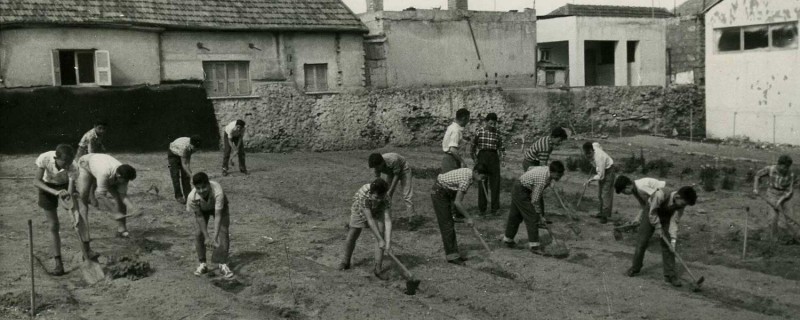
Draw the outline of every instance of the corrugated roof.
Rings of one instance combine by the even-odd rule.
[[[0,26],[23,25],[125,25],[148,27],[162,27],[170,29],[272,30],[289,30],[368,31],[359,18],[340,0],[0,0]]]
[[[603,17],[621,17],[644,18],[663,18],[674,17],[666,8],[655,7],[642,7],[620,6],[592,5],[583,5],[567,4],[558,8],[545,16],[580,16]]]

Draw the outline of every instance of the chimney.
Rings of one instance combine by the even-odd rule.
[[[383,0],[366,0],[367,4],[367,12],[374,12],[383,11],[384,9]]]
[[[454,11],[455,10],[468,10],[468,0],[448,0],[448,10]]]

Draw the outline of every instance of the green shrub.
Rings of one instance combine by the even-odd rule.
[[[715,191],[716,189],[715,185],[717,179],[719,175],[719,169],[713,166],[709,165],[704,165],[700,167],[699,177],[701,180],[701,184],[704,190],[708,192]]]
[[[650,162],[643,166],[646,168],[646,171],[656,171],[659,177],[663,178],[667,176],[670,170],[674,167],[673,163],[663,158],[658,159]]]
[[[622,171],[625,173],[632,173],[636,171],[638,169],[640,165],[640,161],[635,155],[631,154],[631,156],[627,158],[623,158],[622,161]]]

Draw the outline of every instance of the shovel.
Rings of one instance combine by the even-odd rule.
[[[576,206],[576,210],[580,210],[580,205],[585,194],[586,190],[588,186],[588,184],[584,184],[581,194],[577,202]]]
[[[94,257],[90,256],[91,252],[86,252],[82,242],[90,242],[88,219],[80,214],[76,207],[76,200],[73,196],[68,197],[59,197],[60,206],[70,212],[73,219],[73,228],[76,232],[81,243],[81,249],[83,258],[83,262],[80,267],[83,278],[89,283],[93,284],[100,281],[106,277],[102,266],[97,262],[93,260]],[[84,225],[85,234],[84,235],[78,227],[78,225],[82,218]]]
[[[400,261],[392,252],[386,251],[387,255],[393,259],[397,266],[399,266],[403,273],[402,273],[406,280],[406,289],[404,293],[407,295],[415,295],[416,291],[420,284],[420,280],[416,279],[410,271]]]
[[[566,223],[568,224],[567,225],[570,229],[576,236],[580,236],[581,232],[581,230],[574,222],[575,221],[580,221],[565,204],[559,194],[554,187],[552,189],[563,208],[564,208],[565,212],[573,222]]]
[[[551,245],[545,248],[545,253],[554,257],[561,259],[565,258],[569,256],[569,250],[565,244],[557,239],[554,234],[546,223],[544,226],[550,236],[552,241]]]
[[[674,248],[664,234],[661,234],[661,238],[667,245],[672,251],[676,258],[681,264],[687,272],[692,279],[693,283],[693,292],[699,292],[702,284],[705,280],[702,275],[698,280],[694,275]]]

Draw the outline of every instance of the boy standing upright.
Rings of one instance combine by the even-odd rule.
[[[677,234],[680,220],[687,205],[692,206],[696,203],[697,197],[695,190],[691,187],[685,186],[676,191],[672,191],[665,189],[658,189],[649,200],[649,214],[647,219],[643,219],[639,228],[639,236],[632,265],[625,275],[632,277],[639,273],[643,264],[644,255],[653,234],[659,224],[663,236],[669,240],[669,245],[660,238],[664,275],[665,281],[677,287],[682,285],[675,273],[675,249],[677,242]]]
[[[106,151],[103,140],[107,127],[107,122],[101,120],[95,121],[94,127],[85,133],[82,137],[78,145],[78,150],[74,159],[78,159],[84,155],[92,153],[105,153]]]
[[[381,276],[382,272],[382,264],[384,252],[390,250],[391,246],[392,223],[391,216],[391,200],[387,196],[388,186],[386,182],[380,178],[376,178],[372,183],[363,185],[355,194],[350,214],[349,230],[346,243],[345,243],[343,259],[339,266],[338,270],[346,270],[350,268],[351,259],[355,246],[357,240],[361,233],[362,229],[369,228],[372,232],[376,239],[375,258],[375,264],[373,272],[378,278],[385,280],[386,278]]]
[[[586,181],[584,187],[594,181],[598,181],[599,214],[592,216],[598,218],[602,224],[606,224],[611,216],[613,207],[614,182],[616,177],[616,171],[613,160],[602,148],[599,143],[586,142],[583,146],[584,155],[594,163],[597,174]]]
[[[387,175],[386,181],[389,186],[387,194],[390,202],[396,190],[398,183],[402,184],[403,194],[403,198],[406,205],[406,214],[411,215],[415,213],[414,207],[412,199],[413,194],[412,181],[412,171],[404,157],[396,153],[388,153],[384,154],[374,153],[369,156],[368,163],[369,167],[374,169],[375,178],[380,178],[381,172]]]
[[[779,225],[779,219],[781,214],[785,215],[786,204],[791,198],[793,194],[794,188],[793,184],[795,180],[794,173],[790,171],[793,160],[787,155],[781,155],[778,160],[776,165],[764,167],[755,174],[753,186],[753,193],[759,195],[758,185],[763,177],[768,176],[769,180],[765,200],[770,205],[769,224],[770,241],[774,241],[778,240],[779,227],[785,229],[785,221]]]
[[[176,201],[182,204],[186,204],[186,197],[191,190],[190,180],[192,176],[191,163],[191,157],[195,150],[200,144],[200,138],[197,136],[183,137],[175,139],[169,146],[168,157],[168,165],[173,186],[174,194]]]
[[[462,203],[464,196],[474,181],[480,183],[484,178],[488,171],[484,163],[477,163],[473,169],[465,168],[458,169],[438,175],[431,192],[431,197],[442,239],[446,256],[447,262],[462,265],[465,259],[459,255],[452,213],[453,208],[466,217],[466,223],[472,227],[473,222]]]
[[[64,270],[61,253],[60,225],[58,215],[59,198],[70,199],[72,195],[79,172],[77,166],[74,162],[74,150],[69,144],[59,144],[55,151],[43,152],[35,161],[37,169],[34,179],[34,186],[38,188],[38,204],[44,211],[50,226],[50,232],[52,240],[51,251],[55,265],[53,275],[59,276],[64,274]],[[80,231],[84,230],[85,224],[79,219],[78,227]],[[81,243],[84,247],[84,252],[88,252],[88,241]]]
[[[455,169],[462,168],[465,164],[461,156],[460,144],[463,136],[463,128],[468,124],[470,117],[470,113],[467,109],[462,108],[456,111],[456,117],[453,122],[448,127],[443,138],[442,147],[444,154],[441,165],[441,173],[446,173]]]
[[[540,255],[545,255],[540,246],[538,229],[541,216],[544,212],[536,212],[537,207],[532,204],[539,202],[545,190],[553,180],[559,181],[564,172],[564,165],[559,161],[555,161],[546,166],[536,166],[525,172],[514,184],[512,191],[512,202],[508,217],[504,236],[502,241],[509,247],[514,247],[515,243],[514,238],[521,222],[525,222],[528,235],[528,245],[532,253]]]
[[[88,203],[92,185],[97,187],[96,194],[101,195],[101,199],[103,203],[107,203],[109,207],[115,206],[117,212],[114,218],[117,222],[117,237],[128,238],[129,236],[126,225],[126,220],[128,209],[133,209],[133,204],[127,196],[128,182],[134,180],[137,175],[135,169],[129,165],[123,164],[116,159],[109,155],[96,153],[85,155],[78,160],[78,165],[80,172],[77,184],[80,196],[78,203],[81,216],[88,223]],[[115,199],[115,204],[109,204],[111,199]]]
[[[223,176],[227,176],[232,147],[236,149],[240,171],[245,174],[248,173],[245,162],[244,139],[245,129],[245,122],[242,120],[236,120],[231,122],[224,128],[223,139],[224,143],[223,150]]]
[[[497,124],[498,118],[495,113],[490,113],[486,116],[484,126],[479,129],[474,137],[471,152],[471,157],[475,163],[484,163],[488,171],[487,177],[489,190],[491,191],[491,207],[490,214],[495,216],[500,207],[499,200],[501,172],[500,173],[501,162],[504,161],[504,151],[503,140],[497,130]],[[478,196],[478,207],[481,215],[485,215],[487,207],[486,188],[486,182],[477,185],[479,189]]]
[[[195,238],[196,253],[200,264],[193,273],[199,276],[209,271],[206,261],[206,239],[210,239],[214,249],[211,263],[218,263],[219,271],[223,277],[230,278],[234,276],[227,264],[229,248],[229,231],[230,221],[228,200],[219,183],[210,180],[205,172],[198,172],[191,178],[194,188],[188,195],[186,206],[187,212],[194,213],[197,226]],[[215,237],[210,237],[208,233],[208,221],[213,214]]]

